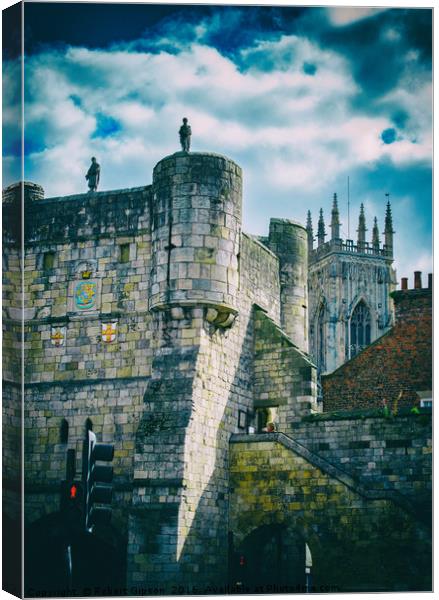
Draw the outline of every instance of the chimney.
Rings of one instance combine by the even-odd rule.
[[[421,277],[422,273],[419,271],[415,271],[414,274],[414,289],[422,289],[422,284]]]
[[[430,289],[431,290],[433,286],[432,283],[432,273],[429,273],[428,276],[428,289]]]
[[[407,290],[408,288],[408,278],[404,277],[402,278],[401,279],[401,290]]]

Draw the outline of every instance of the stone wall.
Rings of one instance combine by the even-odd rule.
[[[256,408],[268,408],[276,410],[275,427],[282,431],[290,431],[293,422],[300,420],[303,415],[309,414],[311,409],[316,410],[316,370],[306,354],[301,351],[274,321],[267,316],[260,308],[255,314],[254,359],[254,403]]]
[[[72,448],[77,450],[77,472],[80,473],[81,444],[84,437],[86,420],[90,418],[99,441],[115,442],[115,489],[132,486],[134,441],[145,388],[151,369],[151,332],[148,305],[149,274],[151,261],[149,187],[47,199],[40,193],[33,193],[35,186],[31,186],[31,193],[26,196],[24,295],[25,305],[25,424],[26,520],[34,520],[59,508],[59,481],[64,477],[66,450]],[[5,311],[7,349],[13,348],[11,336],[19,337],[20,323],[11,300],[19,294],[18,283],[13,278],[13,269],[17,260],[12,239],[3,251],[8,265]],[[76,286],[93,284],[95,293],[91,306],[84,308],[75,303]],[[5,352],[4,378],[11,380],[17,371],[13,356]],[[13,185],[6,195],[6,207],[20,200],[12,194],[18,190]],[[61,440],[61,425],[65,419],[68,424],[68,441]],[[123,515],[122,529],[126,531],[127,514]]]
[[[297,560],[298,548],[308,545],[312,558],[313,592],[349,592],[376,591],[431,590],[430,529],[418,521],[416,515],[400,505],[390,493],[369,491],[358,485],[348,476],[317,455],[311,453],[282,434],[266,434],[255,436],[233,436],[231,446],[231,488],[229,525],[234,541],[233,583],[241,582],[240,588],[244,593],[305,592],[305,560]],[[267,565],[273,567],[267,573]],[[272,549],[273,538],[276,542]]]
[[[414,503],[420,506],[420,511],[431,510],[432,444],[432,429],[431,414],[414,414],[386,418],[380,417],[349,416],[333,418],[329,415],[322,414],[311,418],[310,422],[295,423],[292,435],[294,439],[366,485],[372,485],[376,489],[393,489],[411,498]]]
[[[24,278],[25,324],[25,424],[26,522],[34,522],[59,511],[59,483],[65,476],[66,449],[75,449],[79,478],[82,440],[90,420],[98,440],[115,444],[113,527],[119,546],[127,546],[127,579],[130,584],[173,585],[224,583],[227,576],[228,535],[224,524],[228,519],[229,469],[229,436],[255,424],[255,399],[261,396],[261,383],[254,383],[254,367],[261,364],[262,330],[255,336],[255,324],[266,318],[275,344],[288,339],[279,329],[282,317],[305,333],[302,280],[305,269],[300,249],[280,258],[257,239],[241,232],[241,170],[233,161],[214,154],[176,153],[157,164],[152,186],[47,199],[38,185],[24,184],[26,209]],[[307,413],[315,391],[312,365],[290,339],[284,348],[289,358],[281,364],[283,382],[289,385],[284,422],[293,421],[298,410]],[[13,251],[14,235],[5,254],[8,265],[6,292],[8,300],[20,296],[19,280],[14,281],[11,268],[17,262]],[[7,342],[20,338],[20,315],[6,302]],[[290,299],[281,294],[281,276],[299,289]],[[19,185],[5,192],[5,207],[19,201]],[[11,354],[5,373],[10,377],[16,368]],[[293,233],[299,226],[287,223]],[[280,237],[275,248],[283,248]],[[301,300],[296,311],[296,296]]]
[[[176,154],[158,163],[152,186],[44,199],[38,185],[26,188],[25,319],[25,424],[26,522],[56,513],[59,506],[59,481],[64,478],[66,449],[77,449],[77,474],[87,419],[91,421],[98,440],[115,444],[113,529],[119,550],[126,547],[128,586],[155,586],[168,592],[199,593],[222,589],[234,571],[230,532],[235,535],[235,550],[244,545],[255,528],[274,525],[288,528],[287,555],[303,558],[293,539],[297,532],[311,542],[321,583],[331,583],[331,572],[342,560],[350,570],[348,589],[365,589],[369,569],[378,568],[375,589],[397,589],[391,580],[411,590],[414,579],[425,590],[426,580],[416,574],[417,565],[428,553],[428,536],[416,526],[404,502],[396,503],[389,494],[421,495],[428,490],[429,446],[421,415],[410,421],[366,420],[361,425],[303,421],[302,417],[316,410],[315,368],[306,353],[306,292],[303,256],[304,228],[289,221],[273,220],[269,237],[261,241],[241,231],[241,169],[230,160],[215,154]],[[5,338],[12,349],[20,338],[20,315],[15,312],[13,300],[20,297],[19,280],[12,275],[19,264],[14,233],[6,246]],[[13,379],[18,363],[12,352],[6,355],[6,471],[14,468],[18,395]],[[278,429],[296,438],[238,436],[256,425],[257,409],[278,408]],[[405,578],[404,549],[422,539],[426,546],[415,560],[415,574]],[[379,564],[393,546],[401,547],[401,574],[395,565],[385,574]],[[364,566],[359,561],[370,539],[377,555]],[[6,205],[13,206],[16,189],[7,190]],[[381,544],[379,531],[395,531]],[[61,436],[61,425],[68,422],[68,438]],[[373,482],[375,496],[364,488]]]
[[[388,332],[354,358],[343,365],[333,373],[322,378],[325,411],[344,409],[381,407],[384,399],[388,404],[389,410],[395,409],[399,406],[415,406],[419,400],[418,391],[432,391],[432,291],[427,288],[394,292],[393,296],[396,304],[397,318],[395,326]]]
[[[170,295],[170,302],[152,314],[156,340],[151,377],[144,399],[144,412],[136,437],[135,474],[137,485],[133,497],[134,508],[129,541],[128,579],[133,585],[147,579],[151,584],[171,591],[176,582],[186,593],[194,585],[204,591],[211,585],[224,585],[227,578],[228,535],[224,524],[228,517],[229,436],[254,420],[254,304],[259,304],[277,324],[280,316],[279,259],[264,246],[249,236],[241,234],[237,254],[239,270],[238,285],[232,299],[209,296],[212,280],[205,288],[206,295],[193,296],[198,275],[194,272],[191,286],[184,275],[181,286],[176,286],[184,296]],[[193,155],[181,162],[180,168],[198,167],[198,187],[189,189],[182,171],[183,199],[193,205],[206,181],[218,180],[217,167],[218,157]],[[229,197],[219,203],[214,196],[208,201],[216,203],[210,209],[210,231],[203,233],[221,241],[224,228],[218,228],[219,219],[227,219]],[[217,258],[223,255],[222,249],[211,241],[213,251],[208,263],[213,269]],[[216,318],[225,309],[235,317],[229,321]],[[228,160],[223,166],[225,174],[233,171]],[[180,202],[178,183],[173,203]],[[143,526],[154,517],[155,528]],[[216,291],[224,295],[228,288],[219,286]]]

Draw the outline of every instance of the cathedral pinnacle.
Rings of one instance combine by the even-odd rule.
[[[378,227],[377,217],[375,215],[374,220],[374,224],[372,232],[372,244],[374,252],[378,253],[380,248],[379,230]]]
[[[318,246],[324,244],[326,234],[325,230],[325,226],[323,214],[323,210],[321,207],[320,212],[320,214],[318,224],[318,231],[317,235],[318,241]]]
[[[394,234],[393,227],[392,217],[390,201],[388,200],[386,209],[385,222],[385,232]]]
[[[386,196],[388,200],[386,209],[385,222],[385,228],[384,232],[385,236],[385,246],[386,252],[388,256],[393,257],[393,233],[394,235],[393,226],[391,208],[389,199],[389,195],[387,192]]]
[[[367,232],[364,211],[364,207],[363,202],[360,207],[359,223],[357,232],[358,234],[357,242],[358,246],[358,250],[361,251],[365,249],[366,237],[366,230]]]
[[[337,199],[337,195],[338,194],[334,193],[332,210],[331,217],[331,239],[340,239],[340,226],[339,213]]]

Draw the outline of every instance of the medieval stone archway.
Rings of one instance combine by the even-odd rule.
[[[268,523],[260,525],[247,534],[237,545],[234,550],[234,562],[231,575],[232,584],[247,590],[251,593],[305,593],[318,575],[318,566],[315,559],[319,556],[319,549],[320,545],[313,534],[308,539],[307,530],[304,524],[283,522],[284,523]],[[311,556],[313,562],[311,571]]]

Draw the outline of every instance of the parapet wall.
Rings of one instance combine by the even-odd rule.
[[[129,232],[138,234],[150,227],[149,216],[149,206],[151,190],[151,186],[135,188],[89,193],[43,199],[39,198],[35,199],[26,206],[25,217],[25,245],[45,243],[49,246],[56,244],[89,239],[97,239],[116,235],[122,235]]]
[[[431,475],[432,429],[431,414],[412,414],[407,416],[375,417],[348,416],[333,418],[329,415],[321,415],[314,417],[314,422],[295,423],[292,436],[297,441],[313,452],[317,453],[329,462],[345,471],[362,483],[377,489],[394,489],[412,499],[414,503],[430,502],[431,486]]]

